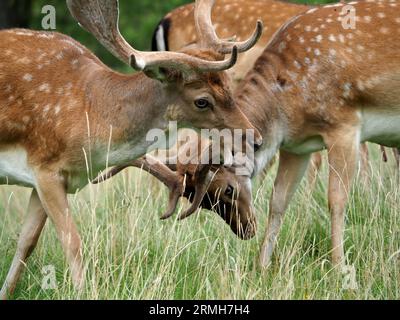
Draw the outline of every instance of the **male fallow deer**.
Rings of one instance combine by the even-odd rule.
[[[143,155],[151,142],[144,141],[147,131],[153,128],[166,129],[168,120],[174,120],[200,128],[228,128],[253,129],[252,125],[236,106],[228,87],[228,77],[222,72],[235,64],[238,51],[246,51],[254,45],[262,32],[261,23],[249,40],[240,43],[222,41],[217,38],[208,18],[213,2],[200,0],[196,1],[196,18],[198,31],[201,36],[201,48],[176,52],[141,52],[134,49],[124,40],[118,29],[118,0],[67,0],[68,7],[77,21],[90,32],[114,55],[140,72],[133,75],[123,75],[112,71],[103,64],[87,49],[67,36],[56,33],[25,30],[8,30],[0,32],[0,107],[2,111],[0,118],[0,183],[21,185],[33,188],[26,219],[19,239],[16,253],[0,295],[3,299],[13,293],[24,264],[37,242],[48,216],[53,222],[70,266],[73,282],[77,288],[82,288],[84,277],[80,237],[71,215],[66,195],[84,187],[98,172],[106,167],[126,163]],[[260,134],[256,130],[254,144],[261,144]],[[232,53],[228,59],[219,62],[221,54]]]
[[[270,203],[270,210],[264,242],[261,251],[260,262],[264,267],[269,264],[285,211],[308,165],[311,153],[324,149],[328,149],[329,167],[329,206],[332,222],[332,260],[335,265],[344,262],[343,235],[345,208],[356,166],[360,142],[369,141],[392,147],[400,145],[400,137],[397,122],[400,118],[400,4],[397,0],[371,1],[355,2],[347,4],[341,3],[311,9],[289,21],[279,30],[247,76],[235,95],[238,105],[247,117],[263,135],[264,145],[256,154],[256,173],[263,169],[280,149],[279,167]],[[345,29],[342,24],[345,15],[355,11],[355,29]]]

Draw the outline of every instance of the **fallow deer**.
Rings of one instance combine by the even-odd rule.
[[[196,1],[196,19],[201,41],[201,48],[175,52],[143,52],[133,49],[120,34],[118,27],[118,0],[67,0],[68,7],[75,19],[112,53],[125,63],[142,72],[131,75],[122,75],[109,69],[87,49],[69,37],[58,33],[33,31],[20,29],[0,31],[0,107],[2,111],[0,118],[0,184],[15,184],[33,188],[27,214],[18,243],[17,250],[0,295],[4,299],[13,292],[25,262],[36,244],[48,216],[53,222],[69,264],[73,282],[78,289],[84,285],[84,276],[80,237],[68,207],[67,194],[82,188],[104,167],[127,163],[145,154],[150,143],[145,138],[147,130],[154,128],[166,129],[169,119],[201,128],[227,128],[252,129],[253,127],[235,104],[228,86],[228,77],[222,72],[235,64],[238,51],[246,51],[255,44],[262,31],[262,25],[258,23],[256,31],[247,41],[228,43],[217,38],[208,17],[212,2],[200,0]],[[260,135],[256,130],[254,144],[261,144]],[[220,61],[221,54],[232,53],[228,59]]]
[[[396,125],[400,115],[400,37],[399,2],[395,0],[377,1],[370,0],[362,2],[341,3],[313,8],[289,21],[278,31],[245,79],[235,95],[238,105],[247,117],[261,131],[265,144],[256,154],[256,173],[262,170],[280,149],[279,167],[271,200],[267,227],[259,261],[263,267],[269,265],[274,246],[283,220],[284,213],[308,165],[311,153],[324,149],[328,149],[329,173],[329,209],[331,214],[332,260],[335,266],[344,262],[343,235],[345,208],[356,166],[360,142],[369,141],[396,148],[400,143],[399,127]],[[345,28],[342,24],[345,14],[355,13],[355,29]]]
[[[274,189],[271,197],[269,217],[260,257],[261,265],[265,266],[269,264],[285,211],[307,167],[311,153],[326,148],[328,152],[329,170],[328,198],[332,225],[332,260],[335,266],[344,262],[343,235],[345,208],[355,170],[360,142],[369,141],[388,146],[398,146],[400,142],[398,121],[400,116],[400,36],[400,1],[369,1],[341,3],[312,9],[292,19],[278,31],[235,95],[238,104],[245,114],[262,133],[265,143],[256,156],[256,171],[264,167],[275,153],[280,150],[279,166]],[[350,14],[354,14],[354,29],[345,27],[343,19]]]

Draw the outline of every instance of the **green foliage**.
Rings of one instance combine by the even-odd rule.
[[[159,22],[168,12],[177,7],[192,2],[191,0],[134,0],[120,0],[120,29],[126,39],[136,47],[141,50],[150,50],[152,35]],[[48,5],[52,5],[56,8],[57,16],[57,31],[69,35],[83,44],[93,51],[100,59],[111,67],[120,69],[124,67],[120,62],[109,53],[89,34],[77,25],[70,15],[66,6],[65,0],[35,0],[33,4],[31,28],[36,29],[41,29],[41,22],[44,15],[41,12],[43,6]],[[333,2],[331,0],[294,0],[292,2],[313,4]]]

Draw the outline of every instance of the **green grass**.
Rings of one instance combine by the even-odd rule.
[[[374,158],[371,165],[370,182],[363,183],[358,179],[349,202],[345,235],[347,263],[354,266],[356,273],[357,290],[344,288],[345,277],[340,271],[332,269],[329,259],[330,242],[329,237],[330,224],[326,198],[327,169],[325,164],[313,193],[305,180],[297,193],[287,213],[275,252],[272,267],[262,272],[257,265],[257,258],[267,215],[268,201],[275,173],[275,167],[264,182],[254,182],[255,203],[259,222],[257,237],[248,241],[239,240],[216,214],[204,211],[182,222],[172,219],[162,222],[158,218],[165,208],[167,191],[146,174],[133,169],[99,186],[90,186],[78,194],[70,197],[71,206],[83,240],[85,261],[87,265],[86,286],[82,293],[74,291],[61,248],[52,225],[48,222],[37,248],[29,261],[15,294],[14,299],[262,299],[400,299],[399,253],[400,247],[400,196],[393,161],[387,164],[382,162],[375,147],[371,147]],[[3,186],[0,190],[0,282],[4,280],[15,250],[29,195],[29,189]],[[54,290],[41,290],[42,268],[47,265],[55,265],[58,287]]]

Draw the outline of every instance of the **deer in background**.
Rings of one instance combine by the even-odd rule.
[[[246,39],[251,35],[251,31],[246,23],[254,24],[259,20],[263,21],[264,26],[263,33],[260,39],[253,49],[245,53],[238,58],[238,62],[230,69],[227,72],[234,81],[235,87],[252,68],[255,61],[261,55],[272,36],[287,20],[311,8],[310,6],[274,0],[217,0],[212,14],[212,20],[214,24],[216,32],[221,39],[230,38],[233,33],[238,41]],[[194,4],[192,3],[175,9],[166,15],[160,22],[153,34],[152,43],[152,51],[175,51],[198,43],[198,35],[194,32],[195,28],[194,13]],[[246,24],[242,24],[245,20]]]
[[[35,246],[48,216],[53,222],[70,267],[73,283],[78,288],[83,288],[84,276],[80,237],[68,206],[67,195],[82,188],[101,170],[108,166],[124,164],[143,155],[151,143],[145,140],[146,132],[153,128],[167,129],[168,120],[175,120],[201,128],[227,128],[252,129],[253,127],[235,104],[228,86],[228,78],[223,71],[235,65],[238,51],[246,51],[255,44],[262,30],[260,23],[250,39],[241,43],[223,41],[213,38],[218,44],[207,42],[211,37],[200,38],[202,47],[178,52],[142,52],[134,49],[124,40],[118,29],[118,0],[67,0],[68,7],[75,19],[112,53],[125,63],[142,72],[131,75],[122,75],[109,69],[87,49],[69,37],[58,33],[32,31],[19,29],[0,31],[0,107],[2,111],[0,119],[0,183],[20,185],[33,188],[27,215],[19,239],[16,253],[0,295],[2,299],[12,294],[26,260]],[[213,28],[207,19],[212,6],[209,1],[197,0],[196,5],[196,18],[199,35],[214,34]],[[261,136],[256,130],[254,144],[261,144]],[[231,57],[220,61],[221,54],[231,53]]]

